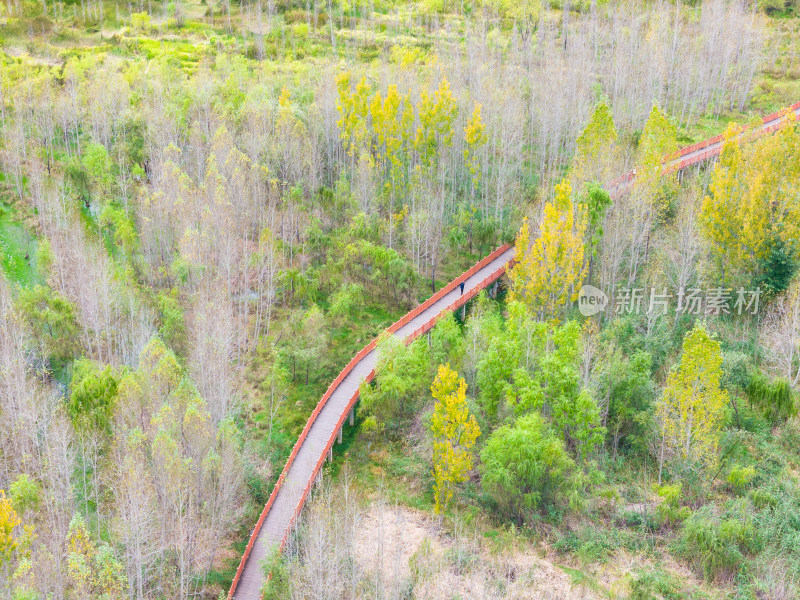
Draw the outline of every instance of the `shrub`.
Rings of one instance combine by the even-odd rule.
[[[151,19],[149,14],[145,12],[141,12],[137,13],[131,13],[131,25],[134,31],[141,32],[146,32],[150,30],[151,26]]]
[[[631,589],[630,600],[679,600],[684,597],[680,589],[679,583],[675,579],[675,577],[668,574],[659,569],[643,570],[634,573],[631,583]]]
[[[750,500],[754,507],[760,510],[777,506],[779,501],[768,491],[761,489],[755,489],[750,492],[749,496]]]
[[[753,550],[755,546],[755,531],[749,519],[733,518],[719,519],[706,508],[699,510],[686,520],[681,535],[682,553],[703,575],[708,580],[730,579],[738,572],[743,563],[745,554]]]
[[[40,484],[36,481],[32,479],[26,474],[20,474],[15,481],[11,483],[9,490],[12,504],[15,510],[22,516],[29,510],[36,511],[39,507],[42,491]]]
[[[688,517],[690,512],[688,507],[680,507],[682,485],[680,482],[676,484],[660,486],[657,490],[657,495],[663,499],[662,503],[655,509],[662,525],[672,525],[684,520]]]
[[[613,537],[614,530],[610,532],[590,527],[586,527],[578,531],[569,531],[555,542],[554,546],[557,551],[564,553],[574,553],[584,564],[603,562],[618,546],[618,540]]]
[[[546,422],[539,414],[532,413],[518,419],[512,426],[502,426],[493,432],[481,454],[483,477],[483,485],[501,508],[514,516],[521,525],[533,510],[543,510],[563,497],[572,487],[575,464],[566,451],[563,443],[549,428]]]
[[[289,570],[285,559],[276,547],[267,558],[265,558],[261,565],[265,576],[265,583],[263,584],[261,597],[265,600],[281,600],[289,596],[290,587]]]
[[[759,372],[752,376],[747,388],[747,395],[751,405],[758,408],[774,424],[786,421],[798,413],[798,407],[790,384],[787,380],[780,378],[771,381]]]
[[[731,470],[727,478],[728,483],[731,485],[735,492],[740,493],[744,491],[750,484],[756,475],[756,469],[752,466],[742,467],[744,466],[734,465]]]

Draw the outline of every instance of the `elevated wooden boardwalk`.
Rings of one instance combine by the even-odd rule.
[[[228,596],[240,600],[260,598],[264,575],[260,565],[276,545],[282,548],[325,460],[357,400],[361,381],[372,379],[377,360],[376,339],[353,358],[328,389],[306,425],[253,532]],[[389,331],[403,340],[410,341],[426,332],[445,314],[458,308],[502,276],[506,265],[513,258],[514,248],[505,244],[390,327]],[[463,295],[459,287],[462,281],[464,285]]]
[[[374,339],[352,359],[326,391],[303,430],[253,531],[228,595],[229,600],[256,600],[261,597],[261,589],[265,579],[261,564],[275,546],[283,548],[327,457],[331,455],[334,443],[358,399],[359,387],[363,380],[372,380],[377,359]],[[506,245],[495,251],[387,329],[404,340],[410,341],[426,332],[445,314],[458,308],[502,276],[514,255],[514,247]],[[679,171],[717,157],[722,149],[722,134],[683,149],[665,158],[663,172]],[[765,117],[755,135],[763,135],[776,131],[790,122],[787,116],[800,117],[800,101],[787,109]],[[609,185],[618,192],[634,179],[635,171],[622,176]],[[463,295],[459,287],[464,282]]]

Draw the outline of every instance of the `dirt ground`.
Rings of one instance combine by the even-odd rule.
[[[361,517],[355,547],[355,557],[361,570],[391,597],[393,591],[413,590],[415,599],[424,600],[489,600],[493,599],[532,600],[590,600],[603,597],[587,585],[576,584],[568,571],[540,556],[535,548],[520,550],[493,552],[472,533],[450,535],[441,530],[435,521],[423,513],[404,507],[374,503]],[[615,587],[614,575],[610,574],[608,580],[600,585]]]

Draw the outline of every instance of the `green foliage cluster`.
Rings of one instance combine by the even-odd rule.
[[[73,362],[73,373],[70,385],[70,395],[68,405],[68,412],[76,430],[86,433],[109,433],[115,406],[118,384],[118,378],[109,365],[103,367],[88,359],[82,358]]]
[[[79,330],[75,307],[60,294],[43,285],[37,285],[21,289],[17,299],[17,309],[28,327],[31,334],[40,346],[43,355],[50,358],[57,366],[62,365],[76,355],[79,347],[78,334]]]
[[[759,372],[751,377],[746,389],[748,398],[752,406],[758,409],[774,424],[784,422],[798,414],[798,404],[795,397],[795,393],[792,389],[789,382],[784,379],[770,380]]]
[[[427,397],[427,392],[432,378],[433,366],[426,340],[418,340],[407,346],[395,336],[389,334],[382,337],[377,348],[379,358],[376,367],[377,380],[373,385],[361,384],[361,411],[365,419],[362,426],[366,432],[377,434],[384,431],[395,436],[408,420],[418,413]]]
[[[707,579],[729,579],[735,575],[745,562],[745,557],[757,549],[757,536],[753,524],[746,515],[735,515],[728,517],[717,516],[710,507],[705,507],[692,514],[685,522],[680,536],[681,552]]]
[[[483,484],[503,511],[514,518],[520,526],[532,512],[564,502],[577,488],[574,477],[575,463],[566,450],[563,442],[552,430],[543,417],[536,413],[520,416],[511,426],[505,425],[498,428],[493,432],[481,454]]]

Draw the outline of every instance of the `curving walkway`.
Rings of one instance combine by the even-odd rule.
[[[324,394],[302,432],[251,535],[228,595],[228,600],[255,600],[261,597],[261,588],[265,579],[261,564],[274,547],[283,548],[312,487],[320,475],[325,459],[332,456],[332,448],[348,416],[352,422],[352,412],[357,401],[361,382],[373,378],[377,358],[375,348],[377,340],[373,340],[350,361]],[[508,263],[514,258],[514,248],[508,244],[499,248],[387,329],[405,341],[410,341],[426,332],[444,315],[458,308],[502,276]],[[717,156],[721,150],[723,138],[719,135],[681,150],[664,159],[664,172],[679,171]],[[786,110],[764,117],[758,135],[770,133],[786,125],[788,112],[800,118],[800,101]],[[623,187],[634,178],[635,173],[628,173],[611,183],[613,188]],[[459,292],[463,281],[464,293]]]
[[[376,340],[372,340],[348,365],[330,386],[306,425],[253,532],[228,596],[240,600],[258,599],[264,579],[261,563],[276,545],[282,548],[301,509],[317,477],[357,399],[361,382],[372,379],[377,359]],[[503,275],[507,263],[513,258],[514,248],[505,244],[390,327],[388,331],[406,341],[410,341],[428,331],[442,315],[455,310]],[[464,281],[464,294],[460,290],[460,283]]]

